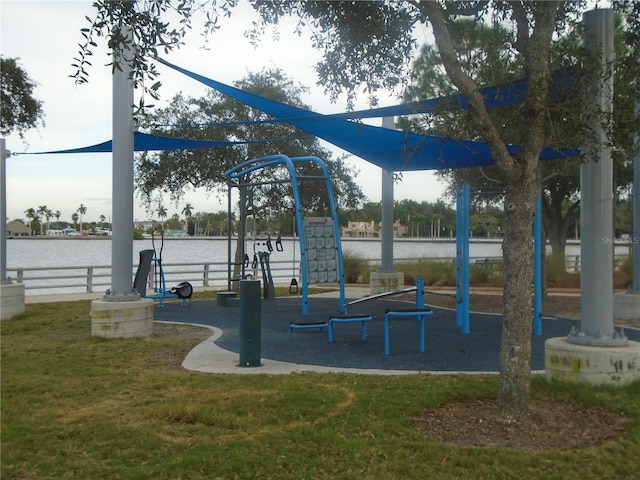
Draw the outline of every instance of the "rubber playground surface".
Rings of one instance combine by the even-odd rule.
[[[390,325],[390,355],[384,355],[384,309],[412,307],[411,303],[395,300],[381,299],[349,307],[348,314],[370,314],[374,319],[367,323],[367,338],[363,341],[360,336],[361,322],[334,325],[334,343],[328,343],[327,329],[308,329],[289,331],[289,323],[326,322],[330,316],[339,313],[339,300],[335,298],[316,297],[310,296],[307,316],[302,316],[302,300],[298,297],[287,297],[261,301],[260,358],[292,363],[342,368],[424,371],[498,372],[502,322],[502,315],[471,313],[470,334],[464,335],[456,324],[455,311],[433,307],[433,315],[426,317],[425,353],[419,352],[419,323],[413,318],[393,319]],[[221,348],[240,354],[240,308],[236,306],[218,306],[215,300],[199,300],[182,307],[179,302],[166,302],[163,307],[155,306],[154,320],[191,323],[218,327],[224,334],[214,342]],[[545,319],[542,325],[542,336],[532,335],[532,371],[544,370],[544,341],[552,337],[565,337],[576,320]],[[640,330],[629,329],[625,332],[630,340],[640,341]]]

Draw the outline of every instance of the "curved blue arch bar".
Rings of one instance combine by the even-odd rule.
[[[318,165],[322,171],[322,176],[317,179],[324,180],[329,200],[334,232],[334,243],[336,250],[336,256],[338,272],[338,278],[340,289],[340,312],[344,313],[346,304],[345,295],[344,275],[339,223],[333,188],[328,169],[324,161],[316,157],[295,157],[291,158],[283,154],[275,154],[252,159],[242,163],[224,173],[225,177],[230,180],[236,180],[250,173],[274,166],[282,165],[286,166],[290,174],[294,198],[296,222],[300,247],[300,260],[302,283],[301,291],[302,299],[302,315],[308,315],[308,295],[309,275],[307,263],[306,236],[298,176],[295,167],[296,163],[312,162]],[[229,199],[231,195],[231,186],[239,187],[243,184],[233,185],[229,182]]]

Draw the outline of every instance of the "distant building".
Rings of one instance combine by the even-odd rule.
[[[134,221],[134,229],[138,229],[144,232],[151,230],[155,227],[156,222],[151,220],[146,220],[144,221]]]
[[[14,220],[6,223],[6,235],[10,237],[23,236],[30,236],[31,232],[30,228],[22,222],[18,220]]]
[[[381,235],[381,231],[382,225],[380,221],[377,225],[374,221],[366,222],[357,222],[349,221],[347,226],[342,228],[342,238],[379,238]],[[407,227],[402,225],[398,221],[394,222],[393,234],[394,238],[407,237]]]

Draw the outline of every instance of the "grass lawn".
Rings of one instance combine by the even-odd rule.
[[[504,448],[454,446],[430,439],[416,427],[415,418],[425,409],[460,400],[496,399],[499,379],[489,376],[365,376],[345,374],[218,375],[189,372],[179,367],[187,351],[209,334],[196,327],[157,325],[150,339],[100,339],[90,337],[89,302],[28,304],[24,316],[1,323],[2,356],[1,371],[1,479],[296,479],[581,479],[636,479],[640,470],[640,383],[618,389],[550,384],[539,378],[533,380],[533,398],[549,398],[603,407],[633,418],[633,425],[625,437],[598,447],[575,451],[526,451]]]

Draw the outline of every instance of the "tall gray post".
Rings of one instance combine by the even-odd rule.
[[[139,294],[133,292],[133,161],[134,147],[133,84],[130,65],[134,45],[132,41],[123,46],[122,55],[114,51],[114,60],[118,62],[119,68],[113,71],[113,139],[112,220],[112,269],[111,288],[102,299],[92,301],[91,317],[92,325],[92,335],[107,338],[119,338],[150,337],[153,332],[154,303],[151,298],[141,298]],[[123,25],[123,36],[132,40],[133,34],[129,27]],[[126,4],[130,9],[132,4]]]
[[[394,202],[394,177],[393,172],[382,169],[381,196],[381,221],[382,225],[381,238],[381,263],[379,271],[385,273],[394,271],[393,260],[393,252]],[[386,128],[394,129],[394,117],[383,117],[382,126]]]
[[[260,280],[241,280],[239,289],[240,307],[240,317],[239,334],[240,338],[239,367],[257,367],[261,366],[261,313]]]
[[[6,222],[7,218],[6,207],[6,161],[10,153],[5,149],[5,139],[1,137],[0,142],[0,217],[1,221],[0,226],[0,283],[4,283],[7,282],[6,250],[7,246],[6,239]]]
[[[394,172],[382,169],[382,174],[381,191],[382,195],[381,202],[381,221],[382,225],[381,234],[381,263],[377,272],[371,272],[370,277],[370,293],[373,295],[396,290],[404,287],[404,276],[402,272],[396,272],[394,268],[393,245],[394,241]],[[394,129],[394,117],[383,117],[382,124],[382,128]]]
[[[613,76],[610,71],[614,57],[613,35],[614,31],[614,11],[609,9],[598,9],[584,13],[584,43],[588,52],[592,52],[600,68],[593,69],[593,97],[587,100],[585,107],[588,118],[593,118],[591,141],[584,146],[585,161],[581,167],[581,323],[579,329],[574,329],[568,337],[569,342],[583,345],[606,346],[624,345],[627,341],[623,334],[618,334],[613,328],[613,267],[614,249],[613,212],[613,173],[611,151],[606,134],[605,118],[613,111]]]
[[[114,49],[114,58],[121,68],[113,71],[113,144],[112,217],[113,224],[112,243],[112,270],[111,289],[108,295],[114,299],[125,299],[132,295],[133,245],[133,234],[134,164],[133,159],[134,149],[133,86],[129,56],[133,56],[132,51],[134,45],[130,44],[124,46],[121,57]],[[132,37],[129,30],[125,36]]]
[[[632,196],[633,194],[633,229],[632,236],[633,276],[633,280],[629,292],[640,295],[640,152],[637,152],[634,162],[633,187]],[[634,137],[634,144],[637,151],[640,147],[640,132],[636,131]],[[640,100],[635,105],[636,114],[640,113]]]
[[[6,161],[10,154],[5,147],[5,139],[0,139],[0,243],[0,320],[10,319],[25,312],[25,286],[21,283],[13,283],[7,276],[7,269],[6,214]]]

